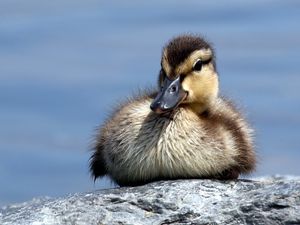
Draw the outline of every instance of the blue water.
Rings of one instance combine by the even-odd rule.
[[[276,174],[287,174],[300,175],[300,28],[300,5],[299,1],[207,1],[135,1],[77,1],[72,0],[48,1],[26,0],[28,1],[2,0],[0,4],[0,205],[24,201],[39,196],[63,196],[69,193],[91,191],[96,189],[112,187],[109,180],[98,181],[94,184],[88,173],[89,150],[97,126],[102,123],[113,105],[138,88],[154,85],[158,74],[161,48],[170,38],[179,33],[189,32],[202,34],[213,43],[217,53],[217,65],[220,76],[222,93],[235,99],[243,108],[256,131],[256,142],[259,159],[259,165],[253,176]]]

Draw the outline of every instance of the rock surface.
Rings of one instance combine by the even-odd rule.
[[[75,194],[64,198],[52,199],[36,199],[29,202],[3,207],[0,211],[0,225],[11,224],[90,224],[140,224],[162,225],[173,224],[300,224],[300,178],[272,177],[259,179],[255,181],[244,180],[232,181],[200,180],[184,180],[156,182],[144,186],[96,191],[92,193]]]

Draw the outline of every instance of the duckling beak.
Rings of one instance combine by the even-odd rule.
[[[150,106],[151,110],[159,114],[172,110],[178,106],[186,96],[187,94],[182,88],[181,83],[180,76],[174,80],[167,79],[169,78],[167,77],[165,78],[163,86],[161,90],[153,101]]]

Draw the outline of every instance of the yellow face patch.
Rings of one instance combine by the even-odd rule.
[[[182,83],[181,82],[182,87],[188,94],[187,98],[184,100],[183,104],[187,104],[191,106],[198,112],[204,111],[210,101],[216,97],[218,93],[218,77],[215,70],[212,62],[205,63],[200,70],[194,70],[193,68],[196,62],[200,60],[205,62],[212,58],[212,53],[211,49],[200,49],[202,50],[197,50],[191,53],[188,58],[187,58],[175,68],[171,67],[168,61],[168,56],[166,50],[164,51],[162,61],[162,66],[166,74],[169,78],[173,79],[179,75],[184,75]]]
[[[194,52],[182,63],[177,67],[177,74],[184,74],[185,76],[182,82],[182,88],[189,93],[184,103],[189,104],[194,107],[197,112],[201,112],[204,111],[211,100],[217,97],[218,91],[218,77],[213,65],[211,61],[207,64],[204,64],[200,71],[194,71],[193,68],[194,65],[197,60],[206,61],[212,57],[212,53],[210,49],[206,49],[202,50],[198,50]]]
[[[193,111],[198,112],[196,113],[201,113],[207,109],[217,96],[218,94],[218,79],[216,74],[214,73],[208,73],[206,74],[201,76],[193,74],[188,76],[183,80],[182,84],[182,88],[186,91],[188,92],[188,93],[187,97],[183,103],[183,104],[187,105],[193,109]]]

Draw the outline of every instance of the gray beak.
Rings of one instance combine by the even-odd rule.
[[[186,92],[182,89],[181,85],[180,76],[174,80],[171,80],[167,77],[165,78],[163,86],[161,90],[153,101],[150,106],[151,110],[157,113],[162,113],[173,110],[173,109],[177,107],[181,101],[185,98],[186,94]]]

